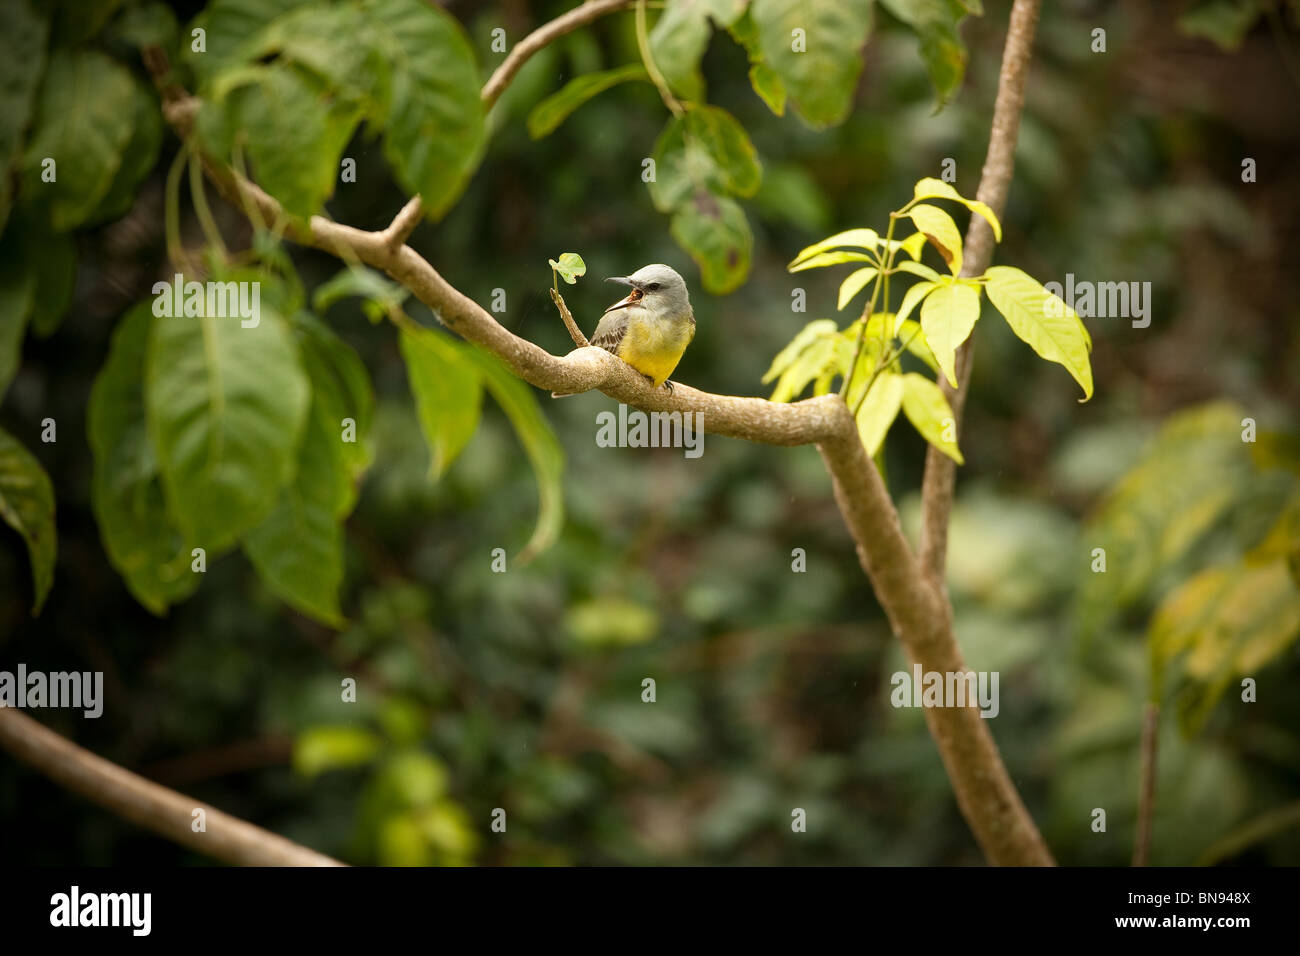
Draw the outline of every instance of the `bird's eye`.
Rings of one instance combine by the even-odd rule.
[[[660,288],[660,284],[657,282],[653,282],[646,285],[645,287],[647,291],[656,291]]]

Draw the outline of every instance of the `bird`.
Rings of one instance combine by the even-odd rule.
[[[627,296],[606,309],[590,341],[591,345],[605,349],[621,359],[650,381],[654,387],[666,386],[671,392],[672,384],[668,380],[695,334],[695,322],[685,281],[680,274],[668,265],[657,263],[645,266],[628,276],[610,277],[606,280],[629,286],[631,290]]]

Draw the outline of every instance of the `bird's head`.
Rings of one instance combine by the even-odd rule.
[[[629,286],[631,290],[627,296],[607,309],[606,313],[635,306],[648,312],[656,318],[673,319],[692,314],[686,285],[682,276],[669,266],[662,264],[652,264],[643,267],[629,276],[611,277],[606,280]]]

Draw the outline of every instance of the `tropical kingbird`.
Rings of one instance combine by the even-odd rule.
[[[655,387],[663,385],[674,370],[695,333],[695,322],[685,282],[675,270],[665,264],[650,264],[625,277],[612,277],[607,280],[627,285],[632,289],[627,296],[606,310],[591,340],[591,345],[603,348],[617,356],[652,382]]]

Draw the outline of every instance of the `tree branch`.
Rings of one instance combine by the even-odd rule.
[[[553,289],[549,291],[553,301],[575,345],[579,348],[588,347],[590,343],[575,321],[563,298],[557,290]]]
[[[340,866],[339,862],[223,812],[207,804],[154,783],[84,749],[13,708],[0,708],[0,747],[54,781],[131,822],[196,851],[231,864],[250,866]],[[191,829],[196,808],[204,810],[206,832],[195,832]]]
[[[635,0],[589,0],[535,30],[514,46],[483,87],[480,97],[487,108],[491,107],[523,66],[535,53],[556,39],[606,15],[631,6]]]
[[[453,332],[493,353],[523,380],[550,392],[569,393],[598,389],[616,400],[647,411],[700,412],[703,431],[773,445],[817,444],[832,476],[835,496],[866,572],[909,658],[927,671],[964,672],[966,668],[953,633],[951,608],[941,587],[926,575],[903,535],[896,510],[880,476],[861,444],[852,414],[840,396],[831,394],[791,404],[708,393],[680,384],[672,391],[652,388],[635,370],[605,350],[588,346],[558,357],[507,331],[489,313],[450,284],[409,245],[393,246],[389,239],[394,227],[370,233],[314,216],[305,224],[289,219],[275,199],[221,165],[205,160],[205,169],[215,186],[237,208],[256,211],[269,221],[285,223],[285,235],[294,241],[380,269],[410,290]],[[1008,775],[988,727],[973,703],[963,708],[925,708],[925,716],[955,790],[959,805],[989,861],[1002,865],[1050,865],[1054,862]],[[188,135],[194,104],[174,97],[164,103],[168,119],[182,136]],[[997,118],[993,139],[999,139]]]
[[[976,197],[987,204],[1000,220],[1003,216],[1014,167],[1014,157],[1028,71],[1041,0],[1016,0],[1012,9],[1003,56],[988,148]],[[922,569],[940,588],[944,588],[949,521],[953,502],[955,471],[954,461],[932,446],[928,447],[921,491],[922,517],[919,547]],[[981,274],[990,266],[995,243],[992,229],[982,216],[972,215],[965,239],[962,275],[969,277]],[[952,411],[955,430],[960,428],[973,362],[973,343],[969,339],[957,352],[956,366],[958,387],[954,390],[942,375],[938,382],[948,398]]]

